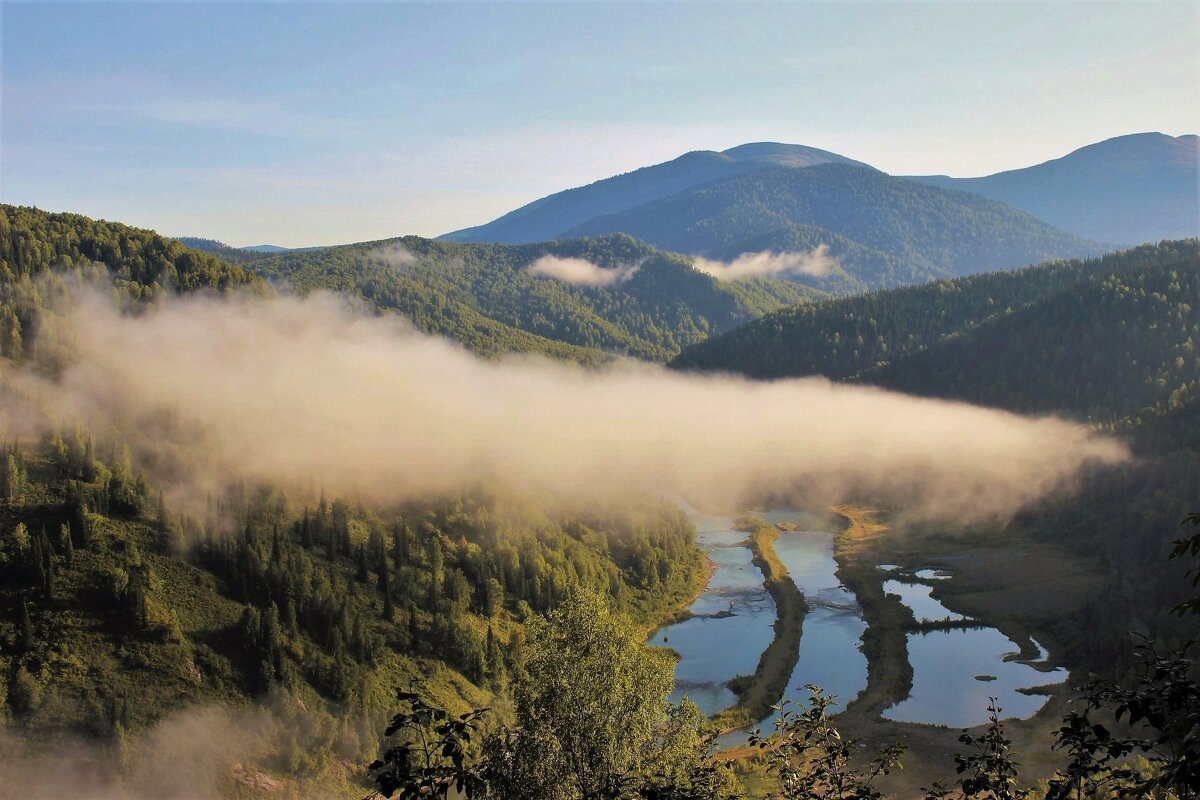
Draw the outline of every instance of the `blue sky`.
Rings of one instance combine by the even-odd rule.
[[[485,221],[537,197],[700,149],[723,149],[746,141],[785,141],[831,149],[897,174],[977,175],[1037,163],[1107,137],[1153,129],[1175,135],[1200,132],[1200,4],[1194,2],[1042,3],[549,4],[19,3],[0,3],[0,199],[246,245],[265,242],[296,246],[365,240],[408,234],[434,235]]]

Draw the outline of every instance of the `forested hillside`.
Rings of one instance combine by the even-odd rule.
[[[30,208],[2,205],[0,209],[0,356],[18,358],[24,355],[45,289],[36,280],[51,273],[94,277],[98,274],[114,284],[117,291],[136,301],[151,298],[168,288],[183,291],[206,289],[220,291],[256,283],[257,279],[225,261],[149,231],[71,214],[51,214]]]
[[[204,250],[197,250],[153,232],[70,214],[51,214],[35,209],[4,206],[0,232],[0,262],[10,279],[97,265],[140,298],[166,287],[226,289],[265,278],[302,293],[324,289],[363,299],[380,311],[401,313],[422,331],[455,339],[478,354],[534,353],[595,366],[618,354],[664,362],[688,345],[751,320],[771,310],[820,296],[819,292],[789,282],[754,279],[724,282],[692,269],[688,258],[661,251],[625,236],[517,246],[451,244],[413,237],[337,247],[258,254],[212,241],[186,238]],[[530,264],[545,255],[586,260],[597,267],[623,270],[622,279],[607,286],[576,285],[531,273]],[[28,314],[13,305],[5,331],[10,339],[28,325]]]
[[[615,214],[597,218],[573,229],[569,235],[593,235],[620,230],[664,249],[728,259],[745,252],[792,249],[825,244],[849,276],[874,289],[1007,267],[1016,267],[1053,257],[1069,257],[1100,252],[1102,247],[1066,233],[1013,208],[974,195],[938,189],[868,169],[840,164],[825,164],[802,169],[768,168],[714,182]]]
[[[1055,411],[1101,422],[1121,417],[1163,400],[1180,385],[1200,378],[1196,348],[1200,340],[1200,250],[1195,239],[1140,247],[1094,259],[1052,263],[1010,272],[996,272],[780,310],[740,329],[692,347],[672,363],[678,368],[734,371],[761,378],[822,374],[832,378],[860,380],[919,394],[948,397],[1031,412]]]
[[[123,433],[115,428],[93,430],[65,418],[61,428],[19,440],[10,437],[0,445],[0,705],[10,730],[30,742],[58,742],[67,734],[83,735],[116,755],[87,779],[97,787],[126,769],[135,731],[198,703],[216,701],[230,713],[267,714],[271,725],[248,733],[247,764],[302,780],[320,775],[324,792],[375,754],[378,732],[399,688],[415,688],[451,707],[485,702],[520,658],[524,624],[582,586],[599,592],[641,624],[654,623],[692,593],[702,563],[691,524],[677,507],[655,498],[635,498],[599,509],[522,495],[519,490],[483,487],[393,507],[368,507],[346,499],[301,500],[264,485],[243,486],[234,475],[219,476],[229,492],[195,497],[187,512],[167,507],[160,489],[130,459]],[[5,207],[1,282],[5,361],[45,367],[31,335],[51,299],[72,293],[76,281],[107,283],[121,306],[131,309],[177,287],[219,289],[256,280],[238,268],[147,232],[78,217]],[[249,702],[267,700],[256,712]]]
[[[375,752],[377,732],[399,689],[413,687],[451,707],[482,701],[503,684],[520,655],[524,621],[552,607],[575,587],[591,587],[637,620],[652,621],[690,594],[700,562],[690,522],[675,508],[658,500],[632,501],[624,508],[570,511],[512,494],[482,490],[377,512],[342,500],[305,505],[264,487],[215,501],[201,517],[173,513],[124,457],[103,455],[121,446],[77,429],[39,442],[5,443],[0,536],[0,707],[12,713],[12,729],[40,739],[76,732],[125,746],[125,735],[203,700],[240,705],[253,698],[277,697],[268,708],[289,735],[269,735],[257,745],[254,766],[302,778],[323,773],[340,758],[361,763]]]
[[[52,214],[31,208],[0,204],[0,281],[7,282],[34,277],[48,270],[102,264],[117,283],[134,284],[147,289],[155,285],[186,290],[201,288],[225,289],[253,281],[244,271],[214,256],[191,249],[175,240],[162,237],[151,231],[65,213]]]
[[[624,235],[612,236],[528,245],[463,245],[412,237],[266,256],[245,263],[248,270],[301,291],[329,289],[364,298],[379,308],[402,312],[423,330],[452,337],[485,354],[507,350],[549,350],[553,354],[593,361],[603,350],[653,360],[666,360],[688,345],[748,321],[768,311],[815,296],[812,291],[785,281],[752,280],[723,282],[692,269],[687,258],[661,251]],[[608,286],[575,285],[529,272],[529,265],[545,255],[584,260],[603,269],[637,270]],[[587,351],[563,352],[569,346]]]
[[[116,426],[95,430],[67,417],[58,428],[17,439],[7,417],[0,447],[0,715],[25,744],[52,747],[75,735],[114,755],[85,778],[93,788],[126,778],[136,737],[146,726],[208,702],[232,721],[246,713],[245,773],[227,775],[231,797],[276,772],[299,784],[319,777],[322,791],[360,792],[360,765],[376,753],[378,735],[399,689],[413,689],[451,709],[488,702],[521,658],[526,624],[580,588],[598,593],[641,626],[656,623],[692,594],[703,563],[692,524],[675,505],[655,497],[631,497],[602,507],[522,494],[520,487],[481,486],[401,504],[368,506],[351,499],[286,496],[274,486],[242,483],[235,474],[214,476],[222,490],[193,496],[185,509],[170,508],[160,487],[131,460],[125,432]],[[5,397],[22,393],[9,367],[56,368],[55,354],[43,354],[32,335],[56,298],[70,296],[83,283],[109,288],[119,306],[132,312],[170,291],[263,283],[238,267],[145,230],[6,205],[0,221],[0,305]],[[482,326],[476,330],[491,347],[503,343]],[[313,268],[314,283],[333,276]]]

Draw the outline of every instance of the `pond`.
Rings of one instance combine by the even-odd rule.
[[[1027,718],[1036,713],[1046,701],[1046,696],[1021,691],[1034,687],[1061,683],[1067,679],[1067,671],[1060,669],[1047,670],[1043,662],[1013,660],[1020,650],[1009,638],[995,628],[975,627],[910,634],[907,639],[908,657],[914,671],[913,686],[908,698],[883,712],[883,717],[894,721],[945,725],[952,727],[970,727],[987,722],[987,705],[990,697],[995,697],[1003,718]],[[1046,650],[1034,642],[1043,658]]]
[[[948,609],[939,601],[932,597],[932,587],[928,585],[889,579],[883,582],[884,593],[899,595],[902,603],[911,609],[917,622],[929,622],[945,620],[960,621],[965,617]]]

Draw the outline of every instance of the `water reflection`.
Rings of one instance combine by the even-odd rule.
[[[946,620],[961,621],[965,617],[948,609],[939,601],[932,597],[932,587],[927,585],[893,580],[886,580],[883,584],[884,593],[899,595],[902,603],[911,609],[917,622],[926,622]]]
[[[885,718],[903,722],[938,724],[954,727],[970,727],[986,722],[988,697],[996,697],[1004,718],[1026,718],[1033,715],[1047,701],[1043,695],[1024,693],[1024,689],[1063,682],[1068,675],[1062,668],[1041,672],[1028,662],[1009,660],[1018,653],[1015,644],[995,628],[980,627],[917,633],[908,636],[908,656],[914,672],[913,686],[909,698],[882,713]],[[1035,643],[1041,653],[1046,652]]]
[[[647,643],[673,648],[679,654],[673,703],[687,696],[709,716],[736,703],[736,697],[725,685],[733,676],[753,674],[760,655],[772,640],[776,609],[744,544],[748,534],[735,530],[733,517],[706,514],[683,504],[696,526],[699,545],[717,566],[708,586],[690,607],[693,618],[655,630]],[[914,675],[911,695],[882,714],[896,721],[967,727],[985,722],[988,697],[997,697],[1005,717],[1029,717],[1043,705],[1046,697],[1021,690],[1062,682],[1068,675],[1063,669],[1047,670],[1040,662],[1019,660],[1018,647],[1001,632],[984,626],[911,634],[906,641]],[[838,584],[833,556],[833,536],[818,518],[798,512],[775,510],[758,514],[769,522],[797,526],[796,532],[783,532],[775,541],[776,552],[811,607],[804,621],[799,656],[784,695],[803,704],[810,697],[803,685],[812,683],[837,696],[839,711],[865,688],[867,664],[860,647],[865,625],[854,596]],[[919,621],[964,620],[932,596],[932,586],[901,579],[908,573],[926,582],[947,579],[950,573],[932,568],[906,573],[895,565],[882,565],[897,577],[884,581],[885,592],[898,595]],[[747,734],[737,732],[720,737],[721,747],[744,742]],[[1034,641],[1040,661],[1048,657],[1044,649]]]

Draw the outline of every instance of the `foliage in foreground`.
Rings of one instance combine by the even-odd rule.
[[[689,700],[675,707],[666,702],[672,686],[673,663],[665,653],[641,646],[636,629],[613,611],[599,594],[579,590],[532,631],[525,668],[514,678],[516,727],[481,736],[483,709],[452,718],[410,693],[400,696],[407,708],[395,717],[385,734],[395,740],[371,767],[372,777],[384,798],[453,797],[462,790],[470,797],[503,800],[535,797],[547,800],[701,800],[737,797],[737,784],[728,768],[711,761],[711,739],[702,734],[703,716]]]

